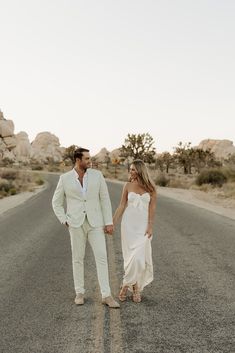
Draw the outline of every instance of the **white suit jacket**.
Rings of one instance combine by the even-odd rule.
[[[73,170],[61,175],[52,199],[52,206],[55,214],[61,223],[67,222],[71,227],[79,227],[84,223],[86,215],[91,226],[96,227],[113,224],[112,217],[112,211],[110,199],[105,179],[100,171],[88,168],[87,171],[87,190],[84,197],[81,188],[80,188],[74,174],[74,170]],[[66,200],[67,208],[65,212],[64,201]]]

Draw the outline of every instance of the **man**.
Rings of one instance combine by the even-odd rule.
[[[74,153],[75,167],[70,171],[61,175],[52,200],[52,207],[59,221],[69,229],[71,241],[73,272],[74,283],[76,295],[75,302],[78,306],[84,304],[84,295],[85,291],[84,284],[84,257],[87,238],[91,246],[95,257],[98,279],[102,297],[102,303],[107,305],[111,308],[119,308],[120,306],[113,298],[110,291],[108,269],[105,235],[104,232],[111,235],[113,232],[112,211],[111,204],[106,183],[101,172],[90,168],[91,164],[91,158],[88,149],[82,148],[77,148]],[[67,210],[65,214],[64,201],[65,199],[67,204]]]

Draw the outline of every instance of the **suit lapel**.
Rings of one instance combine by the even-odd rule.
[[[86,195],[88,198],[91,189],[92,179],[92,173],[90,173],[90,169],[88,167],[87,172],[87,190]]]
[[[82,189],[79,181],[77,179],[76,181],[76,176],[74,170],[72,170],[71,173],[71,181],[76,189],[78,193],[80,198],[83,199],[84,199]]]

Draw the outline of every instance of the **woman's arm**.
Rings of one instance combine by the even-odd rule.
[[[147,234],[149,239],[152,236],[153,232],[153,226],[155,213],[156,207],[156,202],[157,196],[156,191],[154,191],[151,196],[151,199],[149,204],[148,219],[148,223],[146,232],[146,236]]]
[[[122,194],[121,198],[120,203],[114,214],[113,218],[113,222],[114,226],[116,225],[123,213],[126,207],[128,198],[128,183],[126,183],[123,188]]]

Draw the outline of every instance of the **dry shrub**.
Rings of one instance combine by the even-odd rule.
[[[15,179],[19,178],[19,171],[10,169],[4,169],[0,171],[0,177],[4,179],[11,180],[17,180]]]
[[[206,192],[209,192],[213,190],[213,189],[212,185],[208,184],[202,184],[201,186],[194,184],[193,184],[190,189],[194,190],[198,190]]]
[[[228,178],[227,177],[223,171],[220,169],[213,168],[205,170],[204,170],[197,176],[196,180],[196,184],[200,186],[200,185],[205,184],[210,184],[214,186],[218,186],[220,187],[225,183],[226,183]]]
[[[10,169],[4,169],[0,170],[0,198],[2,198],[6,196],[14,195],[21,192],[28,191],[33,191],[38,185],[42,185],[45,181],[37,174],[31,173],[29,172]]]
[[[223,172],[226,176],[228,180],[228,181],[233,182],[235,182],[235,167],[223,167],[222,170]]]
[[[155,184],[163,187],[169,186],[168,185],[170,181],[164,174],[160,174],[160,176],[159,174],[155,180]]]
[[[229,198],[234,198],[235,200],[235,182],[229,182],[223,185],[223,189],[224,197]]]

